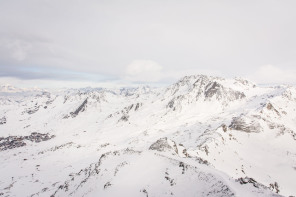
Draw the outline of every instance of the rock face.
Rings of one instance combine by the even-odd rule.
[[[137,104],[132,104],[126,107],[125,107],[120,111],[118,111],[113,114],[109,114],[107,118],[107,119],[118,116],[118,115],[121,116],[118,121],[119,122],[123,121],[124,122],[130,121],[129,120],[130,114],[135,112],[140,111],[138,110],[142,107],[143,103],[135,103]]]
[[[142,103],[137,103],[135,107],[135,111],[137,111],[142,105]]]
[[[169,87],[166,91],[166,96],[174,97],[168,102],[167,107],[173,109],[174,111],[179,108],[180,108],[188,103],[192,103],[200,101],[218,101],[223,105],[227,105],[231,102],[239,100],[246,98],[245,92],[235,90],[231,87],[226,87],[223,83],[223,79],[216,77],[211,77],[203,75],[199,75],[195,76],[187,76],[182,79],[175,84]]]
[[[162,152],[165,151],[171,151],[172,154],[176,155],[176,154],[180,156],[181,157],[190,157],[190,155],[188,153],[186,148],[181,144],[177,144],[176,142],[165,137],[166,138],[161,138],[154,143],[149,147],[149,150],[154,150]],[[195,159],[200,160],[200,163],[206,163],[206,161],[202,161],[202,159],[201,158],[197,158]]]
[[[70,115],[74,118],[75,117],[81,112],[85,111],[87,104],[88,99],[85,99],[83,103],[73,112],[70,113]]]
[[[0,125],[5,124],[6,124],[6,117],[4,115],[0,120]]]
[[[257,133],[261,131],[262,129],[261,125],[260,124],[256,119],[252,119],[250,120],[245,117],[241,116],[240,117],[236,117],[234,118],[229,126],[230,130],[231,129],[237,130],[249,133],[253,133],[251,132]]]
[[[216,82],[210,82],[210,83],[206,85],[204,93],[206,99],[209,99],[215,97],[215,99],[220,100],[224,98],[230,101],[232,101],[242,99],[246,97],[244,93],[243,92],[235,91],[234,90],[225,88],[224,86]]]
[[[273,105],[271,103],[267,103],[266,106],[267,109],[273,111],[279,116],[280,116],[280,115],[279,111],[275,109]]]
[[[241,184],[252,184],[254,187],[259,188],[259,187],[264,188],[266,189],[267,187],[259,183],[255,180],[252,178],[246,177],[244,178],[240,178],[235,181],[239,182]]]
[[[21,147],[26,145],[26,143],[22,141],[25,139],[23,137],[11,136],[10,136],[6,138],[0,138],[0,151],[4,151],[8,149],[11,149]]]
[[[47,133],[48,134],[43,134],[35,132],[34,132],[30,134],[32,135],[26,136],[10,136],[5,138],[1,137],[0,138],[0,151],[4,151],[10,149],[18,148],[19,147],[26,146],[25,140],[26,142],[26,140],[37,143],[44,141],[50,140],[52,138],[56,136],[51,135],[51,136]]]
[[[162,138],[158,140],[149,147],[150,150],[164,151],[169,150],[173,150],[173,147],[170,146],[167,140],[167,138]]]
[[[215,94],[217,99],[218,99],[222,97],[222,91],[221,91],[223,88],[224,87],[216,82],[212,82],[208,84],[207,85],[205,88],[205,96],[206,98],[210,98],[214,96]]]
[[[35,106],[28,108],[24,111],[21,113],[24,114],[26,113],[30,115],[35,113],[39,110],[40,106],[36,105]]]
[[[119,120],[119,121],[123,121],[127,122],[129,118],[130,117],[126,114],[122,115],[122,116]]]

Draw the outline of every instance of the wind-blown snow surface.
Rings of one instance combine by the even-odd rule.
[[[24,90],[6,86],[1,87],[0,100],[0,196],[150,196],[296,196],[296,88],[287,86],[267,87],[259,87],[245,80],[239,79],[226,79],[201,75],[185,77],[167,88],[155,89],[147,87],[113,90],[88,88],[51,91],[39,90]]]

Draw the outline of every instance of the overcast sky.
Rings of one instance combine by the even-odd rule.
[[[216,1],[206,0],[202,1],[170,0],[137,0],[133,1],[129,0],[0,0],[0,84],[9,83],[20,86],[77,86],[115,84],[168,84],[185,75],[192,74],[207,74],[225,77],[242,77],[250,79],[258,83],[296,83],[296,0],[248,0],[242,1],[234,0]]]

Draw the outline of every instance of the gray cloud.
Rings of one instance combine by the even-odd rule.
[[[276,65],[278,69],[291,70],[296,66],[296,28],[294,24],[296,19],[296,2],[291,0],[283,1],[272,0],[250,1],[183,1],[111,1],[47,0],[42,1],[30,0],[26,1],[16,0],[0,1],[0,76],[16,77],[24,79],[59,79],[63,78],[77,80],[81,79],[75,73],[85,73],[81,75],[97,75],[103,80],[107,78],[127,80],[134,82],[140,78],[149,81],[156,81],[168,73],[170,78],[176,78],[186,71],[200,71],[205,70],[225,76],[249,76],[253,74],[260,78],[258,70],[265,65]],[[150,61],[161,66],[161,70],[148,69],[151,75],[129,73],[130,65],[138,60]]]
[[[87,81],[98,82],[107,81],[111,82],[116,80],[117,78],[116,76],[106,75],[95,74],[84,72],[74,72],[76,71],[62,69],[41,67],[34,67],[22,66],[22,67],[10,65],[8,66],[1,66],[0,74],[0,78],[3,77],[14,77],[18,78],[22,80],[36,80],[40,79],[43,80],[49,80],[70,81]]]

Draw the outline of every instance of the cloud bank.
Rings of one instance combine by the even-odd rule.
[[[296,1],[290,0],[285,1],[271,0],[238,2],[234,0],[226,1],[146,1],[121,0],[110,1],[50,0],[52,1],[20,0],[0,1],[0,78],[15,78],[23,80],[82,81],[109,83],[121,81],[125,83],[170,83],[182,74],[209,74],[227,77],[246,76],[263,83],[280,82],[278,78],[269,76],[279,73],[283,74],[282,82],[295,83],[291,73],[295,73],[296,57],[296,28],[294,24],[296,20]],[[275,65],[279,72],[267,67],[261,65]],[[269,69],[270,74],[266,75]]]
[[[296,85],[296,68],[294,69],[282,69],[273,65],[265,65],[260,67],[259,68],[259,69],[251,75],[247,76],[249,79],[259,84],[291,84]]]

